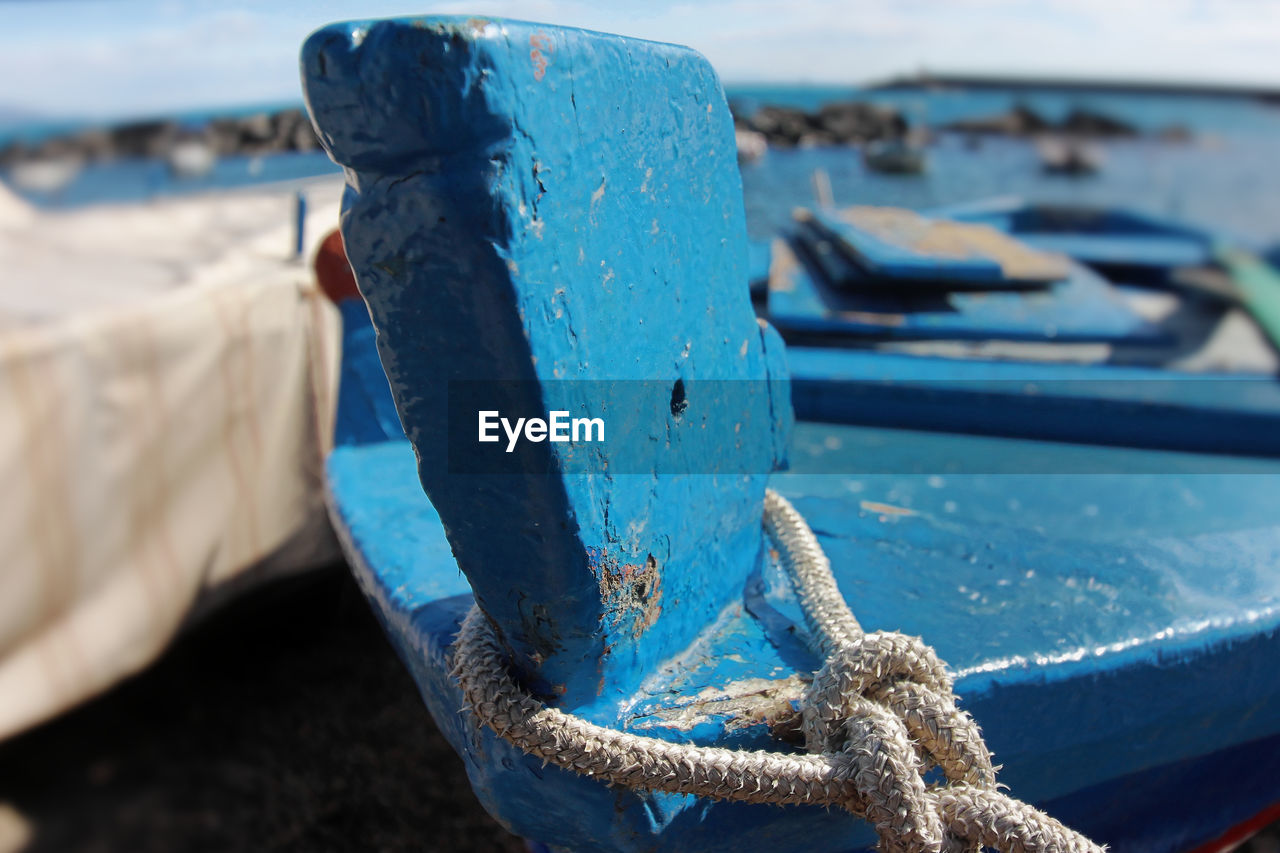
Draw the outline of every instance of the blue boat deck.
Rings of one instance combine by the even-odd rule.
[[[797,506],[816,532],[855,611],[867,629],[899,630],[924,637],[957,674],[957,688],[1003,766],[1002,777],[1017,794],[1057,813],[1083,802],[1073,824],[1120,844],[1130,837],[1140,849],[1173,850],[1199,842],[1224,821],[1244,821],[1275,798],[1271,785],[1223,786],[1202,824],[1168,821],[1170,813],[1192,805],[1158,783],[1164,778],[1248,777],[1259,753],[1274,755],[1280,691],[1269,664],[1280,649],[1280,533],[1270,501],[1280,490],[1280,460],[802,421],[791,432],[790,469],[769,483]],[[791,833],[830,840],[804,849],[870,849],[875,836],[847,816],[816,808],[770,811],[664,795],[620,794],[528,758],[455,712],[462,699],[448,676],[448,647],[474,598],[453,557],[441,520],[417,482],[414,451],[401,432],[363,304],[347,301],[339,441],[328,462],[330,496],[353,568],[447,737],[465,758],[478,796],[517,833],[586,849],[600,843],[597,821],[573,822],[542,804],[559,799],[622,815],[618,847],[656,836],[674,850],[732,850],[746,838],[772,838],[780,850]],[[633,693],[608,693],[575,710],[611,726],[677,741],[766,749],[791,736],[800,692],[818,662],[808,648],[793,593],[776,565],[751,575],[739,600],[712,617],[686,654],[660,668]],[[801,349],[789,353],[798,398],[807,375],[829,382],[841,377],[830,358],[844,362],[844,376],[886,380],[920,364],[918,358]],[[1026,365],[991,363],[976,377],[970,364],[938,360],[936,379],[990,389],[1026,372]],[[1255,411],[1276,413],[1275,384],[1255,382]],[[1212,396],[1221,383],[1208,377],[1187,386]],[[1154,382],[1147,371],[1134,371],[1132,390]],[[1175,712],[1150,715],[1152,696]],[[1096,805],[1123,800],[1119,813]]]
[[[795,431],[791,470],[770,482],[809,519],[863,625],[921,635],[957,673],[957,691],[979,722],[1013,792],[1044,807],[1092,791],[1095,802],[1116,798],[1125,787],[1178,773],[1181,764],[1274,735],[1280,697],[1272,666],[1280,646],[1280,535],[1271,507],[1280,472],[1241,464],[1231,474],[1073,475],[828,474],[854,468],[867,453],[895,455],[902,470],[935,470],[928,455],[1010,452],[1032,461],[1058,457],[1067,469],[1074,453],[1096,459],[1092,449],[957,436],[941,451],[934,435],[801,423]],[[329,460],[330,489],[355,559],[356,575],[420,683],[440,727],[464,756],[481,801],[519,833],[585,849],[602,842],[590,820],[577,825],[547,801],[575,801],[584,812],[622,809],[631,832],[665,838],[664,849],[732,850],[743,841],[805,833],[807,850],[872,847],[874,836],[850,817],[815,808],[774,811],[679,797],[624,795],[550,767],[467,725],[456,688],[446,677],[448,647],[472,600],[435,513],[416,480],[412,448],[403,440],[338,447]],[[606,696],[585,711],[600,718],[602,706],[615,708],[614,726],[674,740],[770,749],[774,727],[792,717],[801,684],[818,663],[794,633],[802,623],[786,581],[771,566],[749,583],[740,602],[719,615],[677,664],[660,671],[637,694]],[[1246,818],[1270,804],[1274,792],[1265,788],[1181,793],[1214,815],[1207,827]],[[1127,819],[1160,824],[1192,802],[1127,792]],[[1204,470],[1205,460],[1158,452],[1150,468]],[[1150,713],[1154,696],[1169,713]]]

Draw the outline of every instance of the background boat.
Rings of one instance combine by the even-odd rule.
[[[872,171],[888,174],[902,174],[907,175],[923,173],[927,167],[927,154],[922,147],[909,144],[906,140],[868,142],[861,152],[864,165]]]

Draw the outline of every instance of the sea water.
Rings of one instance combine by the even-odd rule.
[[[928,151],[929,169],[921,176],[887,175],[866,171],[856,151],[841,147],[784,150],[770,149],[760,161],[742,167],[749,228],[754,238],[763,239],[787,224],[793,207],[813,205],[812,174],[817,168],[827,172],[837,205],[868,204],[924,209],[999,196],[1016,196],[1035,201],[1119,206],[1185,220],[1259,247],[1280,241],[1280,107],[1253,98],[1023,90],[870,91],[833,87],[756,86],[728,88],[728,99],[745,115],[768,103],[816,111],[824,103],[861,99],[901,109],[913,125],[937,128],[949,122],[1005,112],[1020,103],[1057,122],[1073,109],[1086,109],[1129,122],[1146,136],[1097,143],[1106,161],[1098,174],[1081,178],[1045,174],[1032,141],[996,136],[969,140],[956,134],[940,134]],[[1187,142],[1161,141],[1155,134],[1174,125],[1187,129],[1193,137]]]
[[[853,148],[770,149],[760,161],[742,167],[749,228],[753,238],[764,239],[788,222],[793,207],[813,204],[812,175],[817,168],[828,173],[836,203],[890,205],[921,209],[997,196],[1017,196],[1036,201],[1116,205],[1186,220],[1260,247],[1280,240],[1280,107],[1249,98],[1048,91],[861,91],[846,86],[728,86],[727,97],[745,114],[769,103],[815,111],[824,103],[862,99],[900,108],[914,126],[938,127],[950,121],[999,113],[1021,102],[1054,121],[1074,108],[1087,108],[1128,122],[1150,134],[1175,124],[1192,132],[1191,142],[1162,141],[1153,135],[1099,143],[1106,161],[1098,175],[1074,178],[1043,174],[1032,142],[992,136],[972,142],[956,134],[940,134],[929,150],[930,168],[920,176],[883,175],[867,171]],[[107,202],[120,202],[298,180],[338,172],[322,152],[221,158],[210,173],[199,177],[176,177],[160,162],[125,161],[87,166],[59,190],[22,193],[41,207],[64,208]],[[199,115],[177,116],[180,122],[196,125]],[[32,136],[12,129],[4,136]]]

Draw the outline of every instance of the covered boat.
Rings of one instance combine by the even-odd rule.
[[[294,255],[294,193],[277,188],[56,212],[33,210],[0,188],[0,252],[6,261],[0,298],[0,464],[9,493],[0,525],[0,739],[16,734],[104,691],[151,663],[196,616],[257,581],[330,563],[340,557],[325,516],[320,473],[330,443],[339,353],[338,313],[312,286],[310,269]],[[317,235],[336,221],[340,188],[333,180],[311,186],[310,234]]]

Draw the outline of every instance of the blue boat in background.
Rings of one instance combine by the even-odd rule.
[[[992,237],[994,230],[1020,238],[1016,212],[955,214],[998,226],[981,238],[1001,246],[997,262],[968,250],[932,260],[885,239],[866,217],[806,216],[794,235],[773,245],[768,301],[757,322],[745,284],[752,277],[732,122],[709,65],[688,49],[536,24],[468,18],[393,19],[339,24],[313,34],[302,51],[307,98],[324,145],[348,169],[343,235],[363,298],[340,303],[346,324],[336,447],[327,462],[331,512],[358,580],[487,809],[531,842],[566,850],[866,850],[877,843],[871,826],[848,812],[798,797],[785,807],[645,787],[612,787],[517,747],[525,724],[498,724],[487,701],[463,700],[453,648],[464,618],[484,619],[509,674],[543,716],[670,744],[760,751],[792,761],[838,761],[839,755],[806,756],[796,737],[812,674],[824,667],[814,629],[762,527],[768,487],[808,519],[833,576],[866,629],[920,635],[947,664],[1012,793],[1116,851],[1224,850],[1278,813],[1280,778],[1280,395],[1271,369],[1189,372],[1129,352],[1176,353],[1177,335],[1139,308],[1110,259],[1058,246],[1069,258],[1046,258]],[[488,409],[600,416],[619,429],[603,444],[477,443],[475,415]],[[1155,245],[1118,259],[1158,271]],[[1164,292],[1160,272],[1132,286]],[[1165,261],[1192,239],[1167,237]],[[935,794],[955,781],[927,777]]]
[[[1280,304],[1280,278],[1255,259],[1244,266],[1210,233],[1126,211],[1030,205],[1014,199],[985,202],[921,214],[893,208],[797,211],[795,231],[774,241],[764,313],[790,343],[794,403],[800,417],[867,425],[1213,453],[1277,455],[1280,431],[1275,332],[1266,310]]]
[[[858,207],[841,212],[798,211],[799,231],[789,243],[774,243],[779,271],[770,279],[768,318],[784,332],[915,340],[965,340],[1099,342],[1159,340],[1161,331],[1125,304],[1110,283],[1089,269],[1031,249],[991,228],[927,218],[903,209]]]
[[[935,210],[931,215],[964,222],[989,224],[1040,250],[1062,253],[1124,285],[1177,291],[1203,312],[1210,313],[1215,306],[1239,306],[1249,314],[1273,350],[1280,349],[1280,263],[1275,249],[1258,252],[1238,246],[1236,241],[1176,221],[1120,209],[1052,204],[1028,204],[1016,199],[997,199]]]
[[[932,210],[929,215],[965,222],[991,225],[1036,249],[1060,253],[1087,265],[1116,280],[1132,283],[1170,284],[1172,272],[1181,268],[1206,266],[1213,263],[1214,238],[1209,232],[1180,223],[1128,210],[1080,205],[1036,204],[1017,198],[1002,198]]]

